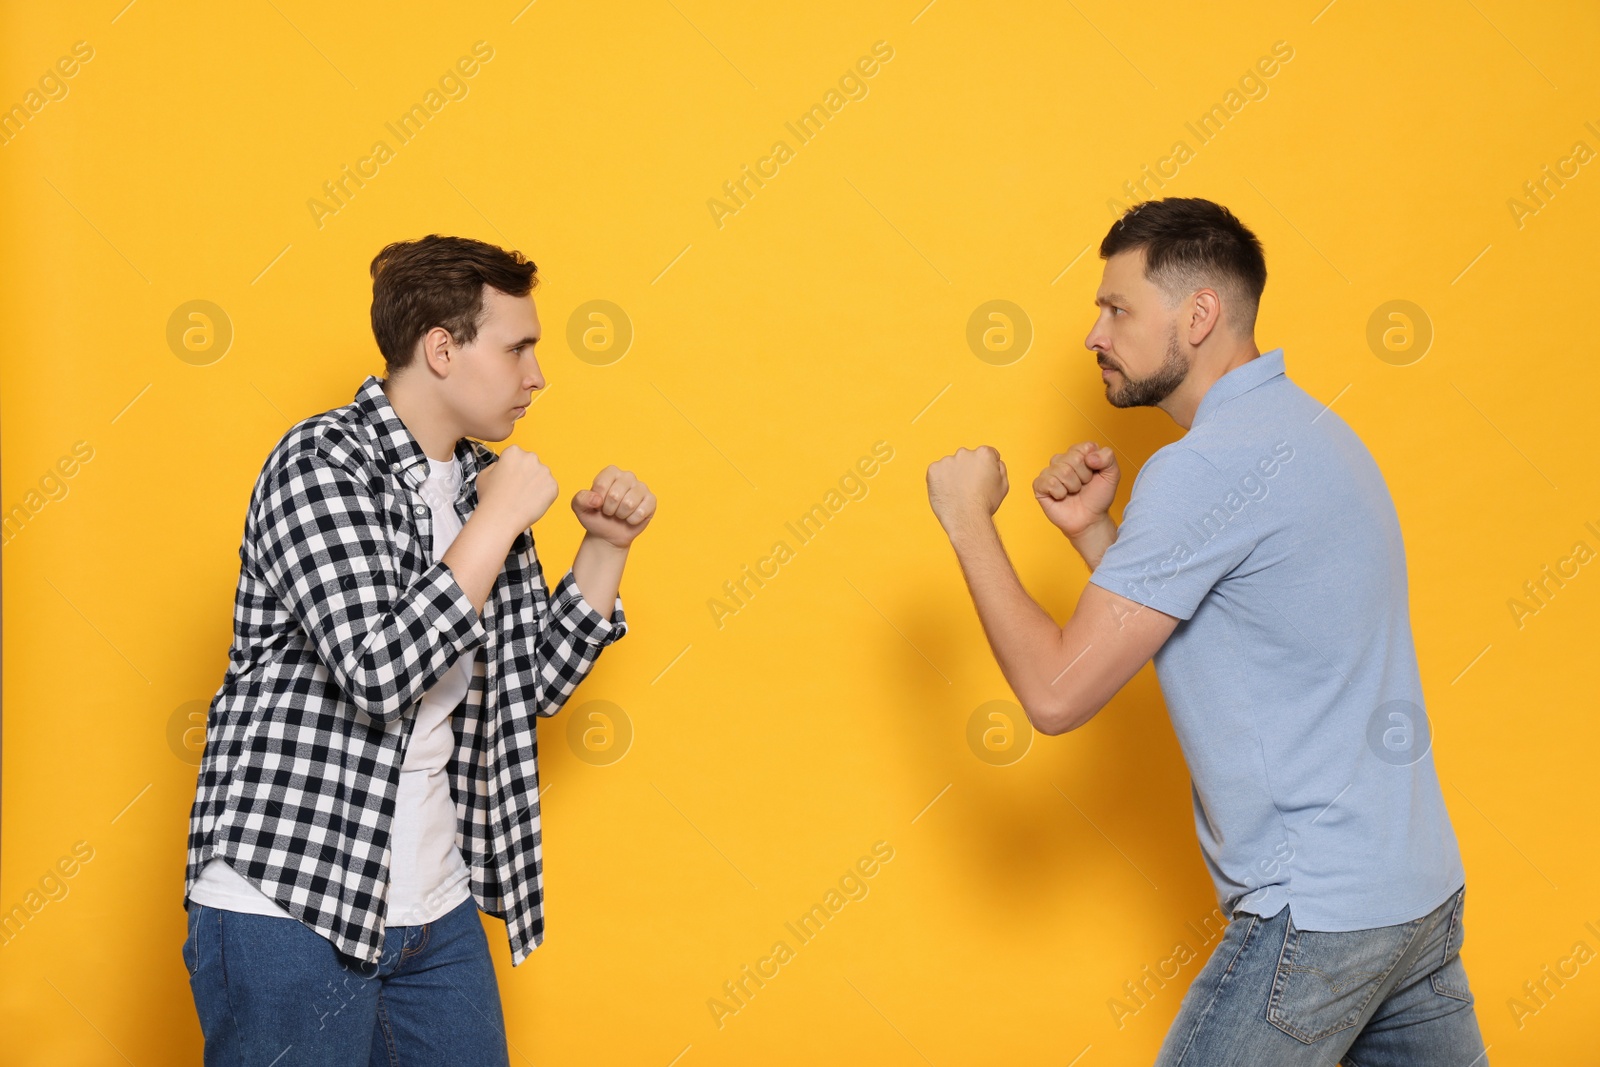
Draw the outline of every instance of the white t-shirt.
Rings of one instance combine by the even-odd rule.
[[[446,767],[456,742],[451,716],[467,693],[479,649],[475,646],[464,653],[421,699],[401,769],[390,843],[390,881],[386,920],[387,925],[415,925],[436,920],[470,897],[469,873],[456,844],[457,812],[450,791]],[[287,911],[215,855],[207,862],[188,897],[195,902],[220,909],[292,918]],[[453,505],[463,479],[459,458],[441,461],[428,457],[430,472],[420,491],[433,516],[432,557],[440,559],[463,527]]]

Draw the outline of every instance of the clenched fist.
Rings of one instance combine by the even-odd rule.
[[[942,526],[949,532],[955,524],[974,517],[987,518],[995,513],[1009,490],[1005,465],[996,449],[984,444],[976,449],[958,448],[956,453],[937,460],[928,467],[927,480],[930,503]]]
[[[513,530],[524,530],[543,516],[558,494],[558,485],[550,469],[539,460],[538,456],[511,444],[501,452],[499,458],[480,471],[476,478],[477,510],[497,517]]]
[[[591,488],[577,492],[571,500],[574,513],[587,532],[619,548],[628,548],[656,512],[657,498],[633,473],[608,464],[596,477]]]
[[[1033,482],[1035,496],[1048,519],[1070,537],[1076,537],[1107,516],[1121,474],[1110,447],[1102,447],[1091,441],[1078,444],[1053,457],[1049,465]]]

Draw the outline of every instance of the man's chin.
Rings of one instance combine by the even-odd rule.
[[[479,428],[467,431],[466,436],[485,442],[502,442],[508,440],[512,435],[517,424],[513,421],[503,425],[489,429],[485,432],[485,428]]]

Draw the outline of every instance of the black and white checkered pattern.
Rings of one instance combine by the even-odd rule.
[[[419,491],[429,472],[426,455],[392,409],[377,377],[369,375],[350,404],[304,420],[290,429],[267,458],[255,485],[244,532],[229,666],[211,704],[188,836],[185,896],[214,854],[341,951],[371,963],[381,956],[387,906],[389,841],[400,769],[419,701],[464,650],[482,643],[467,696],[452,718],[458,743],[447,768],[458,814],[457,840],[479,908],[506,921],[514,966],[543,942],[542,857],[535,723],[561,709],[606,646],[628,631],[620,597],[609,620],[584,601],[571,570],[548,592],[530,530],[518,536],[480,617],[446,565],[431,556],[431,514]],[[464,437],[455,445],[464,479],[455,505],[464,522],[476,506],[476,474],[499,456],[481,444]]]

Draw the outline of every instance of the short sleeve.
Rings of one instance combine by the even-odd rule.
[[[1136,479],[1115,540],[1089,578],[1094,584],[1184,621],[1192,617],[1207,594],[1251,553],[1258,538],[1249,510],[1250,499],[1209,461],[1191,448],[1170,446],[1151,456]]]

